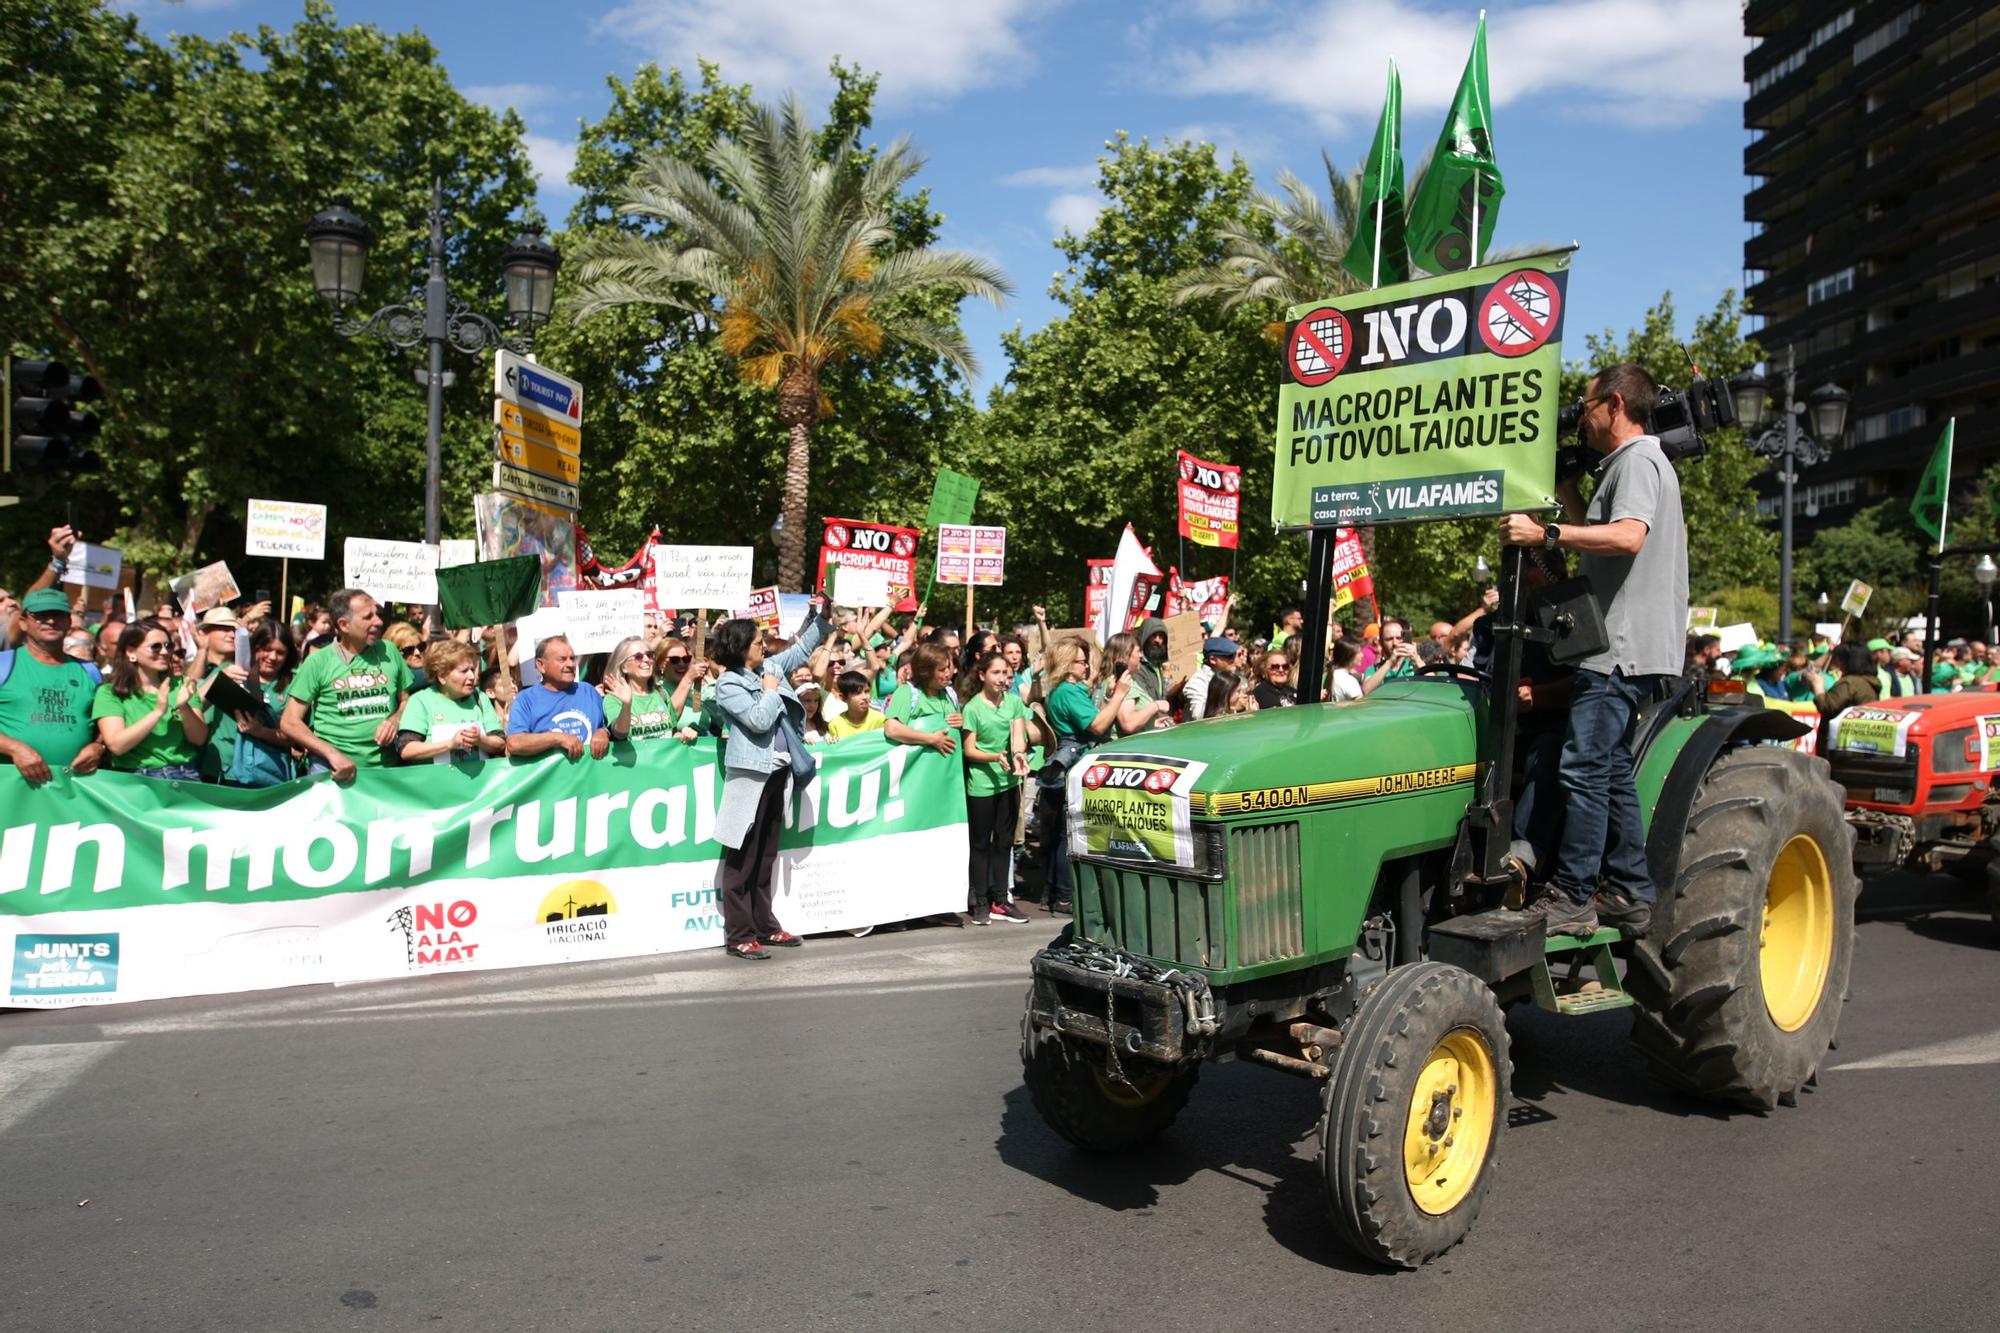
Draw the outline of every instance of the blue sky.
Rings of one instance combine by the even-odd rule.
[[[699,54],[769,98],[790,87],[823,108],[834,54],[881,73],[875,133],[912,136],[931,162],[919,178],[946,217],[943,243],[989,255],[1011,274],[1018,293],[1004,310],[968,305],[965,320],[982,365],[981,393],[1008,369],[998,339],[1007,327],[1037,328],[1060,311],[1045,293],[1060,260],[1050,241],[1062,227],[1085,228],[1098,207],[1094,162],[1111,134],[1202,139],[1243,155],[1267,189],[1284,168],[1321,182],[1320,151],[1349,167],[1365,156],[1391,55],[1402,69],[1406,155],[1412,167],[1435,137],[1468,50],[1478,6],[1435,0],[1158,0],[1143,5],[1091,0],[574,0],[565,5],[507,0],[344,0],[339,17],[428,33],[457,84],[478,99],[517,108],[528,123],[544,211],[560,222],[574,198],[563,180],[579,121],[603,113],[606,74],[625,75],[650,58],[691,71]],[[1673,290],[1684,327],[1725,289],[1742,286],[1742,58],[1747,48],[1734,0],[1505,0],[1487,5],[1496,144],[1508,187],[1495,244],[1581,243],[1570,291],[1570,354],[1582,355],[1585,330],[1627,329],[1664,290]],[[143,0],[132,5],[154,36],[180,31],[214,35],[297,19],[298,0]]]

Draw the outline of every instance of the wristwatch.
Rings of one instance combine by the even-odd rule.
[[[1549,551],[1555,551],[1558,547],[1561,537],[1561,529],[1559,525],[1551,523],[1544,526],[1544,541],[1545,549]]]

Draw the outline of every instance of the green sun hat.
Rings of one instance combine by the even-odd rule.
[[[1866,646],[1870,652],[1891,650],[1893,646],[1888,640],[1879,637],[1868,640]]]

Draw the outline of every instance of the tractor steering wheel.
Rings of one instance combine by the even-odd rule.
[[[1490,674],[1472,667],[1453,662],[1433,662],[1420,667],[1415,674],[1419,677],[1434,675],[1448,675],[1455,679],[1465,680],[1482,685],[1490,684],[1491,680]]]

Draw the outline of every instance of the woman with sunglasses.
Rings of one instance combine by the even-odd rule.
[[[655,680],[656,650],[648,648],[642,636],[627,637],[614,647],[607,660],[604,677],[606,722],[614,732],[621,717],[631,715],[625,738],[634,743],[646,743],[675,735],[678,705],[659,692]],[[680,698],[685,698],[687,649],[674,639],[664,637],[659,640],[660,657],[676,656],[682,676]]]
[[[142,620],[127,627],[119,639],[109,680],[97,689],[91,717],[110,756],[110,767],[144,777],[186,781],[200,781],[196,754],[209,738],[210,716],[191,679],[177,677],[172,669],[171,638],[158,621]]]

